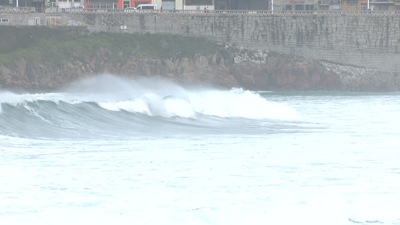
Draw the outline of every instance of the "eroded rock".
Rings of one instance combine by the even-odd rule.
[[[159,59],[147,57],[141,57],[133,54],[117,54],[119,58],[124,55],[129,59],[122,62],[117,60],[105,60],[112,57],[111,51],[100,47],[92,57],[87,56],[78,51],[73,54],[75,58],[59,62],[55,65],[44,62],[32,62],[20,57],[13,59],[15,67],[11,68],[0,66],[0,87],[8,89],[24,89],[28,91],[38,91],[55,90],[66,86],[75,80],[106,73],[133,78],[141,76],[153,76],[160,77],[178,84],[192,86],[210,86],[221,88],[241,87],[254,90],[292,91],[330,90],[369,91],[399,91],[400,75],[392,72],[384,72],[338,65],[310,60],[297,60],[293,57],[275,56],[268,56],[268,52],[256,51],[251,54],[247,51],[238,55],[224,48],[216,54],[205,55],[197,54],[191,58],[182,58],[174,57],[166,59]],[[249,54],[254,56],[247,58]]]

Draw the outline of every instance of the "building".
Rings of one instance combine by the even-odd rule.
[[[365,0],[343,0],[342,5],[343,12],[344,11],[367,11],[367,1]]]
[[[318,0],[274,0],[274,4],[273,9],[275,11],[280,11],[284,10],[291,11],[305,11],[314,10],[318,9]]]
[[[167,0],[163,0],[161,1],[161,5],[164,11],[164,9],[166,10],[181,9],[182,7],[182,3],[183,1]],[[160,4],[160,3],[156,3],[159,4]],[[160,2],[159,0],[158,2]]]
[[[190,10],[202,10],[205,8],[208,10],[214,10],[215,8],[215,1],[217,0],[183,0],[182,5],[183,8],[181,9]]]
[[[141,4],[152,4],[152,1],[150,0],[118,0],[117,2],[117,6],[115,6],[119,9],[122,9],[130,7],[136,7]]]
[[[215,0],[215,9],[218,10],[267,10],[270,8],[270,4],[271,4],[270,0]]]
[[[319,0],[318,3],[317,9],[320,10],[335,10],[339,11],[342,10],[342,1],[340,0]]]
[[[57,7],[58,5],[58,8],[74,8],[76,6],[83,6],[84,4],[84,0],[49,0],[53,2],[52,6],[53,4],[54,6],[54,2]]]
[[[367,0],[320,0],[319,3],[319,10],[331,10],[352,11],[368,11]],[[394,11],[399,10],[400,12],[400,0],[370,0],[369,5],[370,3],[370,11]]]
[[[79,6],[83,6],[90,9],[123,9],[129,7],[136,7],[141,4],[157,4],[158,9],[169,10],[257,10],[271,10],[273,5],[273,11],[308,11],[312,10],[349,11],[368,11],[367,0],[4,0],[0,0],[0,5],[17,6],[18,1],[18,7],[35,7],[38,12],[46,7],[73,8]],[[400,11],[400,0],[370,0],[370,7],[371,11]]]
[[[205,7],[208,10],[214,10],[215,8],[215,0],[119,0],[117,5],[118,9],[121,9],[129,7],[136,7],[141,4],[157,4],[158,8],[159,9],[168,10],[174,10],[172,9],[181,10],[204,10]]]
[[[33,7],[38,8],[42,6],[42,3],[44,7],[44,4],[45,0],[0,0],[0,6],[21,7]]]
[[[0,0],[0,6],[15,6],[16,4],[14,0]]]
[[[372,11],[393,11],[400,10],[400,1],[398,0],[370,0],[370,7]]]

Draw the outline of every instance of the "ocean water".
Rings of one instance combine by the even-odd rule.
[[[374,224],[400,224],[400,93],[298,92],[258,92],[239,89],[221,90],[212,87],[196,88],[185,88],[160,80],[129,80],[106,75],[80,81],[57,93],[25,94],[0,91],[0,224],[174,224],[228,224],[315,225]]]

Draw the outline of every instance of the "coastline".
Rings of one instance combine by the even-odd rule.
[[[167,80],[182,86],[211,87],[223,89],[240,88],[262,91],[400,91],[400,77],[398,72],[384,71],[309,59],[294,55],[289,55],[271,51],[218,44],[205,39],[162,34],[113,34],[109,33],[91,34],[70,34],[62,29],[40,28],[24,28],[9,28],[7,35],[17,37],[21,36],[20,32],[28,33],[27,38],[21,40],[5,39],[0,44],[3,49],[0,55],[0,89],[14,91],[41,92],[50,92],[59,90],[78,80],[98,75],[107,74],[131,78],[144,77],[156,77]],[[10,49],[11,45],[32,40],[19,49]],[[124,39],[128,41],[129,45],[123,44]]]

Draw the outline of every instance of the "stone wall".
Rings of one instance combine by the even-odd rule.
[[[40,25],[67,26],[85,26],[92,32],[104,31],[109,32],[139,32],[166,33],[193,36],[203,36],[213,40],[250,48],[273,51],[315,59],[322,59],[333,62],[383,70],[400,71],[400,29],[400,16],[392,14],[384,15],[377,15],[361,14],[357,15],[335,14],[315,14],[311,15],[293,14],[244,14],[182,13],[164,12],[162,13],[86,13],[74,14],[70,13],[22,14],[0,14],[0,18],[10,18],[9,25],[27,25],[32,22],[32,18],[40,18]]]

